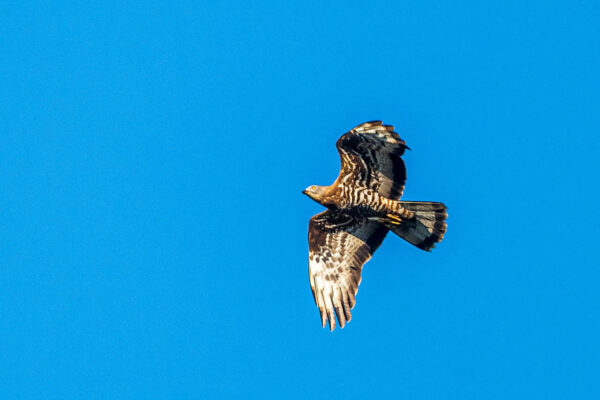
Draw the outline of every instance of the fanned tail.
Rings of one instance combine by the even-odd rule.
[[[424,250],[429,251],[439,242],[443,239],[447,226],[445,221],[447,217],[446,207],[443,203],[435,202],[420,202],[400,201],[402,207],[414,213],[414,217],[408,220],[401,216],[397,219],[393,218],[385,224],[392,232],[419,248]],[[402,222],[398,223],[398,219],[402,219]]]

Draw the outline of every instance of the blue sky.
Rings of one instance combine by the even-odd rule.
[[[5,3],[0,10],[0,206],[0,398],[11,399],[405,398],[416,399],[597,398],[600,394],[600,311],[597,239],[600,233],[597,205],[600,140],[600,7],[597,2],[391,2],[193,2],[63,2],[24,2]],[[405,155],[408,172],[405,199],[444,201],[449,207],[448,234],[432,253],[423,252],[390,235],[364,270],[352,322],[343,330],[323,331],[310,292],[307,273],[307,223],[322,207],[300,194],[307,185],[332,183],[339,171],[336,138],[355,125],[375,118],[393,124],[412,150]]]

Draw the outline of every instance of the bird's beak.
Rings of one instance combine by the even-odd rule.
[[[308,193],[306,192],[308,191],[304,190],[303,189],[302,194],[306,194],[305,195]]]

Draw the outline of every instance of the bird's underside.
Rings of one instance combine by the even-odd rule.
[[[407,147],[405,143],[394,130],[393,126],[383,125],[381,121],[371,121],[357,126],[342,136],[336,143],[341,160],[341,168],[339,176],[331,186],[311,186],[304,191],[309,197],[327,207],[326,211],[311,217],[309,225],[309,278],[315,302],[320,311],[323,328],[328,320],[331,331],[335,328],[336,315],[341,328],[351,319],[351,310],[355,304],[355,298],[361,279],[362,268],[382,242],[387,233],[391,231],[417,247],[429,251],[437,243],[441,241],[446,230],[446,207],[440,202],[412,202],[400,201],[406,179],[406,169],[401,157]]]

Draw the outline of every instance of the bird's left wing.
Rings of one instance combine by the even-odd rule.
[[[370,121],[357,126],[340,137],[336,144],[341,160],[341,170],[338,179],[342,184],[350,184],[360,187],[366,187],[376,191],[382,196],[398,201],[402,196],[406,179],[406,169],[402,157],[406,148],[406,144],[394,130],[393,126],[384,124],[380,121]]]
[[[320,311],[323,328],[329,318],[330,331],[335,328],[335,313],[342,328],[351,317],[350,309],[354,307],[356,294],[361,280],[362,267],[371,257],[374,252],[380,245],[389,230],[377,222],[365,219],[358,219],[339,212],[328,210],[311,218],[309,225],[309,278],[314,300]]]

